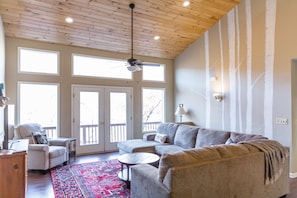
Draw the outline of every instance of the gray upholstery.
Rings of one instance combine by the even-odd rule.
[[[179,126],[178,124],[172,123],[160,123],[160,124],[157,129],[156,132],[156,133],[160,133],[167,134],[168,136],[166,143],[168,143],[173,144],[174,142],[175,132],[176,134],[177,129]]]
[[[273,163],[267,163],[267,157],[259,147],[255,147],[254,143],[264,142],[267,138],[260,135],[237,133],[233,132],[205,129],[201,129],[197,126],[192,127],[180,124],[165,123],[161,123],[156,132],[167,134],[170,139],[168,143],[164,144],[155,142],[153,138],[154,134],[151,133],[145,136],[143,140],[128,140],[117,144],[121,153],[125,150],[129,152],[150,151],[160,155],[159,168],[144,164],[133,166],[131,168],[132,173],[131,184],[131,198],[162,198],[166,197],[175,198],[188,197],[186,198],[207,197],[234,197],[249,198],[268,197],[270,198],[281,197],[289,192],[289,155],[279,155],[285,157],[280,164],[272,168],[279,167],[279,173],[273,183],[265,185],[267,172],[271,167],[265,170],[265,166]],[[253,144],[247,144],[251,142],[252,140]],[[280,148],[284,148],[281,144]]]
[[[260,135],[252,134],[246,134],[233,132],[233,133],[230,134],[230,139],[232,143],[237,143],[242,141],[246,141],[260,139],[267,139],[267,138]]]
[[[277,180],[273,183],[266,185],[264,175],[265,170],[264,161],[264,154],[255,148],[240,144],[233,144],[231,145],[220,145],[209,147],[186,150],[179,152],[168,154],[164,154],[161,158],[158,168],[145,164],[138,165],[130,167],[132,171],[131,186],[131,198],[139,198],[137,197],[147,198],[151,197],[158,198],[168,197],[173,198],[180,198],[184,197],[189,198],[203,197],[219,198],[224,197],[257,198],[262,197],[277,198],[289,193],[289,157],[287,156],[281,166],[280,174]]]
[[[230,136],[230,132],[224,131],[215,130],[205,129],[199,129],[198,133],[195,147],[197,148],[200,147],[210,146],[212,145],[223,144],[227,141]]]
[[[193,148],[195,146],[196,138],[198,132],[198,128],[193,126],[181,125],[180,125],[177,130],[176,133],[174,140],[174,145],[180,146],[181,147],[185,149]]]
[[[175,152],[182,151],[185,149],[181,147],[176,145],[166,144],[164,145],[156,145],[155,148],[155,153],[159,154],[157,155],[162,155],[167,153],[171,153]]]
[[[155,153],[155,147],[156,145],[160,145],[161,143],[153,141],[144,141],[141,139],[133,139],[133,140],[118,142],[118,147],[122,149],[120,149],[120,154],[128,153],[139,152],[144,152]]]

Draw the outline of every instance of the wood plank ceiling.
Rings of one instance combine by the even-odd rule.
[[[162,58],[173,59],[211,27],[223,16],[231,9],[238,4],[241,0],[191,0],[188,7],[182,7],[183,0],[114,0],[0,0],[0,14],[4,23],[5,35],[8,37],[12,37],[56,43],[125,53],[130,53],[131,47],[130,31],[131,25],[131,11],[129,7],[129,3],[135,3],[134,14],[134,54]],[[71,24],[65,23],[65,17],[71,16],[75,21]],[[161,36],[159,40],[153,40],[155,35]]]

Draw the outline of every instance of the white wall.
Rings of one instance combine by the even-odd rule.
[[[192,121],[196,124],[204,127],[236,131],[244,133],[253,133],[260,134],[279,141],[282,144],[291,148],[291,173],[297,172],[297,153],[296,148],[291,146],[296,144],[296,140],[292,138],[296,131],[291,131],[296,119],[292,119],[291,72],[291,60],[297,57],[297,29],[294,25],[297,18],[296,8],[297,1],[293,0],[244,0],[200,38],[176,58],[175,62],[176,104],[183,103],[190,113],[184,120]],[[224,98],[222,102],[215,101],[212,95],[214,91],[219,89],[223,92]],[[277,117],[288,118],[288,125],[279,125],[275,122]],[[217,76],[218,80],[214,83],[209,80],[213,76]]]

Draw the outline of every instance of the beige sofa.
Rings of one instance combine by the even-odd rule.
[[[151,152],[159,154],[161,157],[158,168],[145,164],[137,165],[132,167],[131,190],[131,197],[136,198],[140,197],[145,198],[153,197],[158,198],[172,197],[173,198],[190,198],[209,197],[214,198],[218,197],[262,198],[271,198],[284,196],[289,193],[289,149],[283,146],[277,142],[266,138],[260,135],[255,135],[213,130],[171,123],[161,123],[156,132],[167,135],[165,143],[155,141],[155,134],[146,134],[143,140],[129,140],[118,144],[121,153],[134,152]]]

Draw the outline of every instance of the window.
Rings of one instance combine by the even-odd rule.
[[[143,80],[154,81],[164,81],[164,68],[165,66],[161,64],[158,68],[158,66],[145,66],[141,67],[143,68]]]
[[[126,61],[122,60],[116,60],[108,59],[97,57],[92,57],[90,56],[73,54],[72,57],[72,61],[73,75],[76,76],[81,76],[100,77],[109,78],[128,79],[132,79],[132,73],[126,69]]]
[[[163,89],[143,88],[142,91],[142,108],[143,114],[142,112],[143,120],[143,132],[146,132],[156,130],[158,124],[164,120],[164,104],[165,98],[164,100],[165,90]]]
[[[58,98],[59,84],[48,84],[44,83],[40,84],[35,83],[19,82],[19,101],[20,111],[19,109],[20,115],[20,123],[39,123],[46,131],[49,138],[53,138],[57,137],[58,105]]]
[[[42,50],[37,49],[19,48],[19,72],[39,73],[50,74],[58,74],[59,64],[59,52]]]

